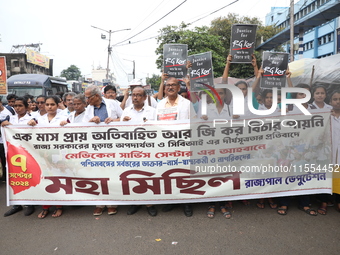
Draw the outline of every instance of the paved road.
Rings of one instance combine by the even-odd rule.
[[[9,217],[1,217],[8,209],[5,200],[6,196],[4,183],[0,183],[0,255],[21,254],[26,255],[55,254],[65,255],[110,254],[172,254],[206,254],[254,254],[339,254],[340,246],[340,213],[329,207],[328,215],[313,217],[308,215],[297,209],[296,204],[292,204],[286,216],[280,216],[268,206],[263,210],[255,208],[255,201],[251,201],[253,205],[247,206],[235,201],[232,219],[226,221],[219,212],[214,219],[208,219],[205,214],[206,210],[206,204],[194,204],[194,217],[187,218],[179,208],[167,213],[162,212],[156,217],[149,216],[144,207],[134,215],[130,216],[126,214],[128,206],[120,206],[117,215],[110,216],[105,213],[101,216],[97,217],[92,216],[93,206],[82,206],[66,207],[62,217],[54,219],[50,214],[43,220],[36,218],[41,206],[39,206],[33,215],[26,217],[20,212]]]

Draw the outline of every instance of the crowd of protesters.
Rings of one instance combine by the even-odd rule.
[[[0,102],[0,118],[2,126],[22,124],[34,126],[38,124],[53,125],[59,125],[63,126],[69,123],[80,123],[93,122],[98,124],[102,122],[107,123],[118,121],[141,121],[166,120],[181,120],[199,118],[203,120],[224,119],[237,119],[241,117],[233,114],[232,97],[228,90],[220,88],[216,90],[222,101],[216,99],[216,105],[207,97],[207,111],[204,115],[199,108],[203,92],[190,92],[190,80],[187,76],[182,81],[162,73],[159,91],[154,95],[148,95],[140,81],[135,80],[130,83],[130,88],[126,90],[123,96],[117,97],[117,92],[114,86],[108,85],[102,89],[94,85],[89,86],[82,95],[70,92],[60,95],[45,96],[41,95],[35,98],[30,95],[19,97],[13,94],[7,96],[8,105],[4,106]],[[305,84],[296,84],[295,86],[309,90],[312,95],[312,102],[303,104],[304,107],[310,111],[323,109],[327,111],[331,111],[333,139],[333,144],[340,144],[340,119],[340,91],[335,91],[328,97],[326,87],[320,86],[311,87]],[[263,110],[272,108],[272,91],[267,89],[260,91],[259,82],[264,70],[258,68],[254,57],[252,62],[255,78],[252,84],[252,95],[248,95],[248,84],[245,80],[234,84],[241,89],[245,98],[252,97],[253,105],[255,109]],[[315,196],[320,205],[317,210],[312,210],[310,195],[297,196],[300,209],[312,216],[319,214],[326,215],[328,206],[335,205],[340,212],[340,195],[319,194]],[[231,201],[221,201],[217,203],[208,203],[207,217],[212,219],[215,215],[216,206],[227,220],[232,216],[230,210],[233,205]],[[268,205],[280,215],[286,215],[292,197],[268,198]],[[34,205],[15,205],[3,216],[9,216],[22,210],[26,216],[31,215],[36,210]],[[97,205],[94,210],[93,215],[100,216],[106,208],[109,215],[117,214],[118,205]],[[0,136],[0,153],[3,172],[3,178],[6,178],[6,160],[2,138]],[[229,55],[221,83],[227,83],[229,70],[232,59]],[[181,204],[185,215],[189,217],[193,215],[193,208],[191,204]],[[49,214],[51,205],[43,205],[38,217],[42,219]],[[60,217],[63,213],[63,206],[57,205],[51,217]],[[153,205],[146,205],[147,212],[152,216],[157,216],[157,208]],[[142,207],[139,205],[131,205],[126,214],[131,215],[137,212]],[[163,206],[162,211],[166,212],[180,206],[171,204]],[[256,201],[256,206],[261,209],[265,208],[265,198]],[[293,87],[290,77],[291,73],[287,69],[286,74],[288,86]],[[307,94],[301,93],[291,94],[291,98],[304,98]],[[287,107],[287,113],[299,113],[299,109]],[[251,115],[245,100],[245,115]],[[242,204],[249,205],[249,201],[243,199]],[[281,106],[279,97],[277,108],[279,111]],[[170,113],[158,115],[161,111]],[[329,105],[325,102],[329,97]]]

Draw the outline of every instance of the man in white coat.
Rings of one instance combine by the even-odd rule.
[[[85,122],[94,122],[98,124],[101,122],[105,122],[107,124],[113,121],[119,121],[122,114],[122,110],[117,102],[113,100],[103,98],[101,91],[97,86],[92,85],[88,87],[85,91],[85,98],[87,101],[88,105],[85,111],[85,114],[83,120]],[[104,205],[97,205],[93,213],[94,216],[98,216],[101,215],[105,207]],[[113,215],[117,213],[117,205],[105,205],[108,209],[108,214]]]

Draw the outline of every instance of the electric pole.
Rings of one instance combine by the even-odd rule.
[[[106,74],[106,78],[108,81],[109,77],[109,61],[112,50],[111,43],[111,34],[117,32],[127,30],[131,30],[130,28],[126,29],[123,29],[114,31],[110,30],[105,30],[94,26],[90,26],[92,27],[103,31],[109,34],[109,38],[108,51],[107,63]],[[101,37],[102,39],[106,39],[106,36],[102,34]]]

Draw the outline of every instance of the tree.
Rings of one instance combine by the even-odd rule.
[[[209,34],[209,30],[207,26],[200,27],[196,27],[192,30],[188,30],[186,24],[183,23],[179,26],[168,26],[160,30],[161,35],[157,37],[157,42],[159,45],[156,52],[159,56],[156,62],[158,68],[162,70],[163,60],[163,45],[173,43],[184,44],[188,44],[188,55],[191,55],[211,51],[212,53],[212,61],[214,69],[214,73],[215,77],[221,76],[223,72],[225,62],[225,58],[223,56],[223,46],[219,37],[215,35]]]
[[[189,30],[187,24],[183,23],[179,26],[168,26],[160,30],[161,35],[157,37],[157,42],[159,45],[156,52],[159,56],[156,62],[158,68],[162,69],[163,55],[163,45],[173,43],[188,44],[188,55],[212,51],[214,76],[217,77],[222,76],[228,54],[230,50],[231,30],[233,24],[256,24],[257,26],[256,41],[257,45],[277,34],[280,30],[274,26],[263,26],[261,21],[257,18],[248,17],[248,16],[241,17],[237,14],[233,13],[229,13],[226,17],[221,17],[216,19],[211,22],[211,26],[196,27],[192,30]],[[253,75],[253,68],[251,64],[232,64],[228,75],[239,78],[247,78]],[[261,57],[262,53],[255,51],[258,66],[260,67],[262,61]],[[275,51],[282,51],[282,47],[278,46]]]
[[[66,69],[62,70],[61,75],[59,76],[64,77],[68,80],[78,80],[80,76],[81,78],[81,73],[80,69],[76,66],[74,65],[72,65]]]
[[[151,78],[146,78],[146,84],[151,85],[151,88],[154,90],[158,91],[161,80],[161,76],[159,75],[153,74]]]
[[[252,18],[247,16],[239,17],[239,15],[234,13],[230,13],[225,17],[221,17],[216,19],[211,22],[211,26],[209,30],[211,34],[219,36],[222,41],[224,49],[223,56],[227,57],[230,51],[231,29],[233,24],[252,24],[257,25],[256,40],[256,46],[260,45],[261,41],[265,41],[272,37],[280,31],[279,29],[273,26],[263,26],[261,21],[257,18]],[[253,76],[253,68],[251,64],[232,64],[229,72],[229,76],[233,77],[242,78],[247,78]],[[257,60],[258,67],[260,67],[262,60],[262,53],[255,51],[254,53]],[[277,47],[275,51],[282,51],[282,47]]]

